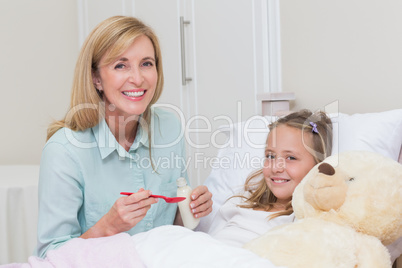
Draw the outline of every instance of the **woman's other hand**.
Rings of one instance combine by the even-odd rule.
[[[204,217],[211,213],[212,211],[212,203],[213,205],[212,197],[212,193],[210,192],[209,191],[207,187],[203,185],[197,187],[192,191],[191,196],[191,200],[190,204],[191,210],[194,216],[194,217],[199,218]]]

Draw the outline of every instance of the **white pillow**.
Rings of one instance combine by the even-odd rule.
[[[276,119],[276,117],[267,116],[269,117],[256,116],[246,121],[223,127],[222,131],[228,135],[228,146],[219,150],[217,158],[221,160],[219,165],[215,166],[204,183],[209,189],[213,195],[213,212],[206,217],[202,218],[201,222],[197,230],[207,231],[216,213],[224,202],[231,196],[240,192],[243,188],[244,183],[246,179],[251,172],[260,168],[264,159],[264,149],[266,140],[269,130],[267,125]],[[341,113],[333,114],[329,114],[330,118],[333,123],[333,149],[332,154],[350,150],[360,150],[377,152],[381,154],[397,161],[402,147],[402,109],[395,110],[377,113],[370,113],[349,115]]]
[[[340,152],[354,150],[359,150],[376,152],[397,161],[401,150],[402,142],[402,109],[388,111],[377,113],[370,113],[349,115],[341,113],[337,114],[329,114],[333,123],[334,129],[333,154]]]

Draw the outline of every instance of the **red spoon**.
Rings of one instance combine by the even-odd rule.
[[[186,197],[167,197],[159,195],[150,195],[150,197],[159,198],[161,198],[165,200],[165,202],[170,203],[177,203],[182,201],[186,199]],[[124,195],[130,195],[134,193],[130,192],[122,192],[119,194]]]

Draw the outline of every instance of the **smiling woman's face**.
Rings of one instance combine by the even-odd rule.
[[[129,48],[110,64],[104,64],[104,58],[100,62],[97,74],[93,77],[94,83],[97,89],[103,92],[103,99],[105,103],[106,111],[106,117],[108,118],[112,116],[127,118],[133,115],[140,115],[145,111],[151,101],[154,94],[157,83],[158,76],[156,66],[154,48],[150,39],[147,36],[143,35],[136,38]]]
[[[304,177],[311,169],[316,164],[313,156],[306,150],[302,137],[302,130],[284,125],[279,125],[270,132],[267,140],[266,157],[263,170],[263,174],[268,187],[277,198],[277,202],[285,205],[290,201],[294,190]],[[311,146],[312,142],[312,133],[304,133],[304,142],[307,142],[306,146]]]

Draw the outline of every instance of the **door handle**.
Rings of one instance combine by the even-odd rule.
[[[192,78],[186,76],[186,64],[185,41],[185,35],[184,26],[190,24],[190,21],[185,21],[183,16],[181,16],[180,19],[180,26],[181,54],[182,75],[182,85],[186,85],[188,83],[186,82],[192,81]]]

